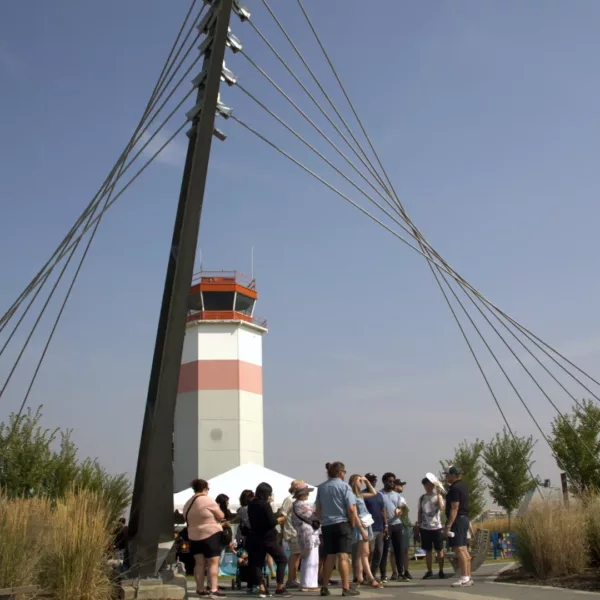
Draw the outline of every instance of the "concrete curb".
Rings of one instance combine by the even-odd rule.
[[[519,588],[529,589],[546,590],[561,591],[573,595],[583,595],[600,597],[600,592],[587,591],[581,590],[575,590],[553,586],[535,585],[508,583],[497,581],[498,576],[514,567],[518,563],[510,563],[498,571],[493,575],[485,579],[485,583]]]
[[[517,563],[516,562],[512,562],[505,565],[497,571],[492,575],[486,578],[485,581],[487,583],[496,583],[496,580],[498,576],[507,571],[513,568]]]

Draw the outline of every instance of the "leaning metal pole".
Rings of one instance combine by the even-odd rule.
[[[135,480],[129,531],[132,571],[132,577],[147,577],[157,574],[173,540],[173,437],[175,406],[185,331],[189,290],[192,279],[212,140],[231,12],[234,0],[219,0],[212,3],[212,21],[206,23],[214,40],[206,54],[190,138],[171,245],[151,371]]]

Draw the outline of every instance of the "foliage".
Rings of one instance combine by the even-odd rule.
[[[51,514],[51,502],[45,498],[10,498],[0,490],[0,588],[20,587],[34,584],[39,573],[41,557],[41,546],[43,527],[39,526],[39,522],[45,522],[40,516]]]
[[[107,541],[110,536],[109,519],[104,496],[88,491],[82,490],[77,493],[69,491],[60,499],[53,501],[46,497],[10,497],[0,490],[0,588],[33,585],[39,585],[44,592],[44,596],[56,600],[110,600],[110,576],[107,558]]]
[[[45,494],[47,484],[52,475],[49,468],[53,461],[52,447],[57,435],[58,431],[41,428],[39,424],[41,417],[41,408],[34,413],[30,410],[18,419],[15,414],[11,414],[8,424],[0,423],[0,488],[5,489],[10,496],[17,496],[30,497]]]
[[[46,497],[54,501],[65,497],[70,492],[78,493],[87,490],[100,494],[106,499],[109,520],[115,521],[123,512],[130,500],[130,484],[125,475],[111,475],[95,460],[87,459],[80,461],[77,455],[77,448],[72,440],[70,431],[44,429],[40,424],[42,416],[40,407],[35,412],[29,411],[18,418],[12,413],[8,424],[0,423],[0,487],[10,497],[30,498],[35,497]]]
[[[574,494],[579,495],[600,491],[600,468],[599,464],[600,450],[600,406],[590,400],[574,406],[570,415],[558,416],[553,420],[550,444],[559,468],[567,473],[570,489]]]
[[[590,562],[592,567],[596,568],[600,567],[600,498],[595,495],[587,495],[583,500],[587,518],[586,528],[587,538],[587,542],[590,554]]]
[[[488,519],[477,523],[472,523],[474,530],[482,529],[483,530],[488,530],[492,533],[508,533],[510,529],[508,518],[496,518],[492,519]]]
[[[54,598],[62,600],[111,600],[110,573],[108,566],[108,549],[107,542],[110,537],[110,520],[104,495],[87,490],[76,493],[67,493],[63,500],[58,502],[50,517],[48,540],[44,542],[39,579],[40,587]]]
[[[516,556],[524,569],[538,578],[543,579],[581,574],[587,569],[590,560],[588,544],[585,543],[588,523],[587,513],[575,504],[566,507],[560,503],[544,502],[533,506],[515,523],[516,545]]]
[[[482,470],[480,459],[485,446],[484,442],[479,439],[474,442],[470,443],[466,441],[461,442],[457,448],[455,448],[454,457],[450,460],[440,462],[443,472],[450,466],[455,466],[460,468],[462,472],[462,478],[469,491],[469,518],[473,521],[482,513],[486,505],[485,498],[485,484],[481,476]]]
[[[529,438],[513,436],[504,428],[502,434],[496,434],[493,440],[486,444],[482,452],[483,464],[483,472],[488,480],[488,488],[495,503],[504,509],[510,518],[512,514],[520,505],[524,497],[536,484],[536,480],[532,478],[531,469],[534,463],[531,457],[536,443],[531,436]]]

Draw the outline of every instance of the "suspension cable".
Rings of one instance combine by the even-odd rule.
[[[148,165],[148,161],[143,169],[137,173],[133,179],[117,194],[109,201],[101,211],[100,216],[88,222],[79,236],[59,254],[52,265],[48,267],[48,262],[45,269],[46,277],[44,283],[53,270],[62,260],[69,251],[97,221],[114,203]],[[146,149],[151,144],[158,134],[177,112],[185,102],[193,93],[195,89],[191,89],[177,105],[153,134],[149,137],[131,160],[124,167],[122,162],[119,172],[119,178],[112,183],[112,190],[121,177],[130,169],[133,164]],[[135,143],[145,134],[160,112],[157,112],[139,134]],[[194,62],[182,77],[177,85],[179,86],[194,66],[197,61]],[[177,88],[174,88],[165,100],[161,106],[161,110],[175,92]],[[23,314],[9,338],[9,342],[12,337],[24,318]],[[38,286],[38,291],[28,306],[25,312],[26,313],[30,308],[41,289]],[[104,196],[102,194],[94,205],[97,207]],[[7,324],[8,320],[2,325],[0,325],[0,333]],[[7,345],[6,343],[0,352],[0,356]],[[72,234],[69,239],[72,240],[73,236]]]
[[[353,181],[296,131],[241,85],[239,82],[236,86],[272,117],[276,120],[322,160],[333,169],[357,190],[363,195],[408,234],[415,239],[413,233],[393,214],[392,214],[383,207],[371,196],[366,191]],[[397,209],[388,199],[381,195],[382,198],[393,211]]]
[[[310,91],[306,87],[280,54],[277,51],[265,36],[251,20],[249,23],[254,30],[269,48],[284,67],[308,96],[312,102],[344,141],[349,148],[363,165],[384,189],[386,188],[377,172],[365,162],[364,158],[357,151],[354,146],[336,124]],[[264,74],[258,65],[242,50],[240,53],[258,70]]]
[[[245,57],[254,65],[275,88],[301,115],[328,143],[348,164],[371,188],[392,210],[396,211],[396,205],[389,201],[389,197],[384,196],[348,157],[344,153],[322,130],[282,89],[274,80],[242,51]],[[252,99],[256,103],[273,117],[278,120],[280,119],[275,115],[261,102],[238,82],[235,86],[238,88]],[[409,234],[414,237],[412,233]]]
[[[340,77],[323,44],[301,0],[296,0],[323,54],[331,69],[333,74],[353,113],[368,143],[402,212],[402,215],[421,237],[423,241],[434,253],[438,259],[446,264],[450,269],[454,271],[430,245],[422,236],[416,227],[408,217],[383,164],[342,82]],[[557,355],[574,368],[593,382],[600,386],[600,382],[592,377],[556,350],[508,315],[491,302],[465,280],[461,278],[464,284],[484,302],[499,312],[532,341],[532,337]],[[565,368],[539,346],[538,347],[543,351],[569,374],[573,377]],[[600,400],[593,392],[586,388],[596,399]],[[276,18],[268,6],[267,7],[276,20]],[[266,6],[266,0],[262,1]],[[580,384],[579,380],[575,378]]]
[[[488,389],[499,412],[513,439],[519,447],[515,433],[514,433],[489,380],[478,357],[450,300],[437,275],[432,264],[428,262],[435,280],[448,306],[466,344]],[[526,464],[529,472],[539,492],[539,485],[536,478],[533,474],[527,460],[523,453],[523,458]]]
[[[0,392],[0,398],[1,398],[23,355],[55,291],[82,238],[90,227],[94,225],[97,227],[103,215],[110,207],[157,157],[168,145],[187,125],[187,120],[175,132],[153,155],[127,184],[121,189],[119,193],[112,198],[108,197],[105,205],[98,215],[89,221],[81,235],[69,247],[72,251],[51,291],[22,348],[15,362],[12,367],[6,380]],[[89,244],[86,250],[86,255],[89,248]],[[62,308],[68,299],[68,295]]]
[[[266,0],[262,0],[263,4],[268,11],[287,40],[319,88],[321,92],[344,126],[349,135],[357,145],[367,162],[375,174],[375,177],[379,180],[381,185],[386,189],[385,183],[381,180],[379,175],[372,162],[364,151],[347,123],[316,76],[301,52],[296,45],[286,30],[273,11]]]
[[[506,378],[547,444],[551,447],[549,440],[521,394],[508,374],[503,366],[463,304],[454,291],[442,272],[442,267],[436,263],[433,257],[429,256],[425,256],[431,269],[435,279],[446,300],[456,320],[457,316],[439,279],[433,268],[437,269],[467,317]],[[365,214],[410,246],[414,250],[422,254],[420,250],[411,244],[396,232],[365,210],[308,168],[272,142],[235,116],[231,115],[233,119],[263,141],[300,167]],[[319,156],[328,164],[337,171],[360,191],[368,197],[364,191],[350,180],[298,134],[290,127],[259,101],[257,101],[262,107]],[[563,416],[561,412],[532,375],[518,358],[515,353],[515,356],[535,382],[560,415]],[[510,346],[497,330],[490,322],[494,330],[514,354],[514,352]],[[482,368],[478,359],[474,356],[476,360],[478,367]],[[469,347],[473,355],[474,351],[469,341]],[[397,222],[397,220],[384,210],[390,217]],[[459,322],[463,335],[466,336]],[[593,455],[586,444],[586,449]],[[247,92],[243,87],[242,91]],[[511,427],[507,422],[507,427]],[[486,376],[486,382],[489,383]],[[372,198],[371,200],[377,204]],[[497,399],[494,394],[495,401]],[[463,286],[458,282],[461,287]]]
[[[399,234],[386,224],[335,187],[277,145],[261,134],[249,125],[233,114],[229,118],[242,126],[299,167],[307,173],[319,181],[326,187],[345,200],[376,223],[382,227],[423,257],[432,262],[436,262],[434,260]],[[442,270],[446,268],[442,265],[438,265]],[[447,273],[452,276],[452,273]]]
[[[172,61],[173,55],[198,0],[193,0],[169,53],[147,105],[132,137],[117,162],[112,169],[97,193],[78,219],[67,235],[56,249],[50,258],[38,273],[21,293],[17,299],[0,320],[0,333],[6,323],[18,309],[22,302],[40,282],[48,266],[52,261],[70,242],[78,229],[90,213],[99,197],[103,195],[109,187],[116,173],[128,155],[132,147],[137,141],[133,141],[162,95],[164,94],[165,88],[161,89],[165,80],[195,25],[201,17],[205,7],[201,9],[179,50]],[[167,88],[174,75],[174,73],[165,86]],[[180,68],[185,57],[178,66],[175,72]],[[190,54],[188,49],[186,56]],[[66,255],[63,251],[62,256]]]

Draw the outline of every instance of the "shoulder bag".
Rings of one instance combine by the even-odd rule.
[[[374,524],[374,520],[371,514],[369,513],[368,513],[364,515],[360,517],[359,517],[361,522],[363,526],[367,528],[372,526]]]
[[[299,514],[298,513],[296,509],[296,503],[294,502],[293,506],[293,510],[296,517],[301,521],[309,525],[313,528],[314,531],[318,531],[320,529],[321,525],[320,521],[316,519],[308,519],[304,517]]]
[[[179,535],[185,541],[189,542],[188,527],[189,523],[188,525],[187,519],[189,512],[197,499],[200,496],[196,495],[193,500],[189,507],[184,516],[185,524],[186,522],[186,527],[183,528]]]

